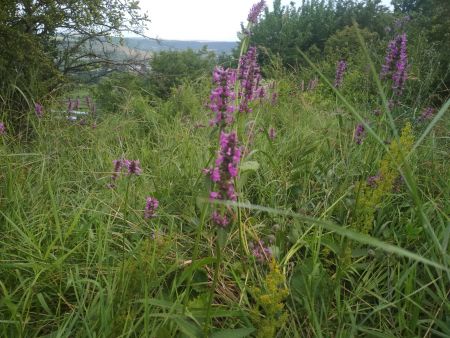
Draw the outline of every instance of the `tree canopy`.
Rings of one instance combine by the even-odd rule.
[[[4,47],[0,49],[0,78],[2,78],[0,89],[3,94],[2,105],[26,104],[16,92],[17,88],[33,97],[40,97],[49,92],[60,82],[60,75],[83,70],[89,70],[102,65],[113,63],[110,56],[120,41],[120,37],[123,32],[142,34],[149,20],[146,14],[142,14],[137,0],[1,0],[0,5],[0,44]]]

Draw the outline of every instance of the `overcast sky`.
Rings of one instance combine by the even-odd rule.
[[[257,0],[144,0],[140,0],[141,8],[149,14],[151,21],[147,35],[150,37],[156,37],[162,39],[193,40],[226,41],[237,41],[236,33],[240,30],[240,23],[245,22],[250,8]],[[288,5],[291,1],[287,0],[283,0],[282,4]],[[388,4],[391,0],[383,0],[383,3]],[[266,1],[272,8],[272,1]],[[296,3],[300,5],[301,1],[294,1]]]

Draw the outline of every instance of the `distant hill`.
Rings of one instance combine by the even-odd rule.
[[[184,50],[189,48],[195,50],[199,50],[206,45],[209,50],[214,52],[217,54],[225,53],[230,54],[233,49],[237,47],[237,42],[206,41],[200,41],[194,40],[190,41],[172,40],[158,40],[148,39],[137,37],[128,37],[124,39],[125,45],[129,48],[143,51],[147,51],[156,52],[164,50]]]

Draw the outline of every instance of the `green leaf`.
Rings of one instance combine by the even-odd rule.
[[[181,332],[182,332],[189,337],[194,338],[201,337],[201,331],[199,327],[191,322],[187,320],[179,318],[174,318],[173,320],[177,325]]]
[[[247,161],[243,163],[239,166],[240,171],[242,172],[251,171],[256,171],[259,169],[260,165],[257,161]]]

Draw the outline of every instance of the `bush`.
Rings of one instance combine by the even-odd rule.
[[[194,51],[190,49],[183,51],[162,51],[154,55],[150,62],[150,76],[148,82],[148,89],[157,96],[163,98],[169,98],[172,88],[179,86],[185,80],[194,80],[211,73],[215,63],[215,53],[209,52],[205,47],[199,51]]]

